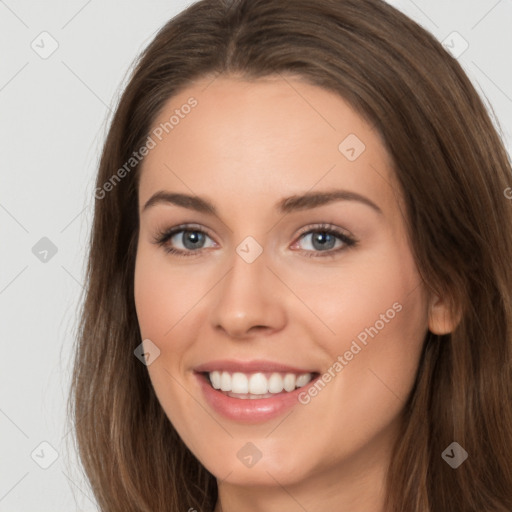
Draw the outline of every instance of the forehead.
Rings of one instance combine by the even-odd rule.
[[[146,199],[158,189],[165,188],[203,195],[207,192],[215,202],[215,196],[238,199],[245,196],[248,202],[261,195],[274,202],[284,195],[297,194],[313,189],[344,188],[366,194],[385,208],[395,202],[392,163],[377,131],[348,105],[345,100],[335,93],[294,78],[280,76],[249,81],[231,77],[221,76],[197,81],[167,101],[153,125],[150,134],[155,144],[142,163],[139,193],[141,207]]]

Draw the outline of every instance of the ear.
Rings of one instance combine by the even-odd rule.
[[[454,312],[454,308],[450,306],[449,301],[433,294],[431,297],[429,304],[428,323],[429,330],[434,334],[441,335],[448,334],[455,330],[461,319],[461,312]]]

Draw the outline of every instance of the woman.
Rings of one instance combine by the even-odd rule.
[[[507,197],[512,175],[506,151],[481,100],[459,65],[431,35],[398,11],[380,0],[239,0],[200,0],[166,24],[141,56],[114,115],[99,168],[87,280],[71,399],[80,456],[102,511],[223,510],[294,510],[446,512],[512,511],[512,389],[511,366],[512,320],[512,203]]]

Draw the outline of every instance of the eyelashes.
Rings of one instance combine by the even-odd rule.
[[[162,247],[165,252],[174,256],[181,257],[196,257],[203,253],[204,251],[217,246],[215,242],[208,247],[201,247],[197,248],[193,246],[212,238],[209,233],[209,231],[198,225],[192,224],[183,224],[164,230],[157,233],[152,243]],[[336,248],[330,248],[327,250],[299,250],[305,257],[334,257],[340,253],[356,246],[359,242],[353,237],[348,235],[340,229],[330,224],[316,224],[302,229],[292,247],[297,245],[303,240],[311,236],[313,244],[318,243],[322,246],[328,245],[333,241],[342,243]],[[184,248],[176,248],[174,238],[178,238],[179,242]],[[185,243],[190,243],[193,247],[189,248],[185,247]],[[187,239],[190,234],[194,236]],[[181,234],[181,238],[176,236]]]
[[[164,249],[168,253],[178,256],[188,257],[195,256],[204,251],[204,247],[199,248],[199,250],[189,250],[177,249],[169,243],[178,233],[192,233],[201,235],[195,238],[201,240],[208,236],[210,239],[209,232],[198,226],[190,224],[183,224],[185,225],[180,225],[167,230],[162,231],[157,234],[153,242]],[[182,240],[183,242],[183,235]]]

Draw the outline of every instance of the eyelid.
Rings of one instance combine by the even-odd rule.
[[[348,238],[355,239],[355,237],[347,230],[339,227],[332,224],[326,223],[315,223],[306,226],[300,229],[297,237],[299,238],[303,235],[309,233],[313,231],[320,231],[324,230],[324,231],[337,233],[342,235]]]
[[[192,231],[203,233],[213,241],[215,245],[218,245],[208,228],[196,223],[183,223],[169,228],[158,229],[151,242],[163,248],[166,252],[180,256],[194,256],[198,255],[207,249],[212,249],[210,248],[202,248],[195,251],[178,249],[172,247],[168,247],[168,241],[171,239],[177,234],[181,232]]]
[[[200,224],[194,223],[184,223],[177,225],[170,228],[164,228],[160,230],[157,230],[156,238],[164,237],[168,239],[169,238],[182,231],[195,231],[203,233],[215,241],[214,237],[210,229]]]
[[[331,249],[324,251],[299,250],[307,255],[307,257],[336,257],[339,253],[356,246],[359,244],[359,240],[347,230],[331,224],[325,223],[318,223],[316,224],[308,225],[301,229],[291,247],[293,247],[300,242],[304,236],[316,232],[326,232],[333,235],[341,241],[343,245],[335,249]]]

